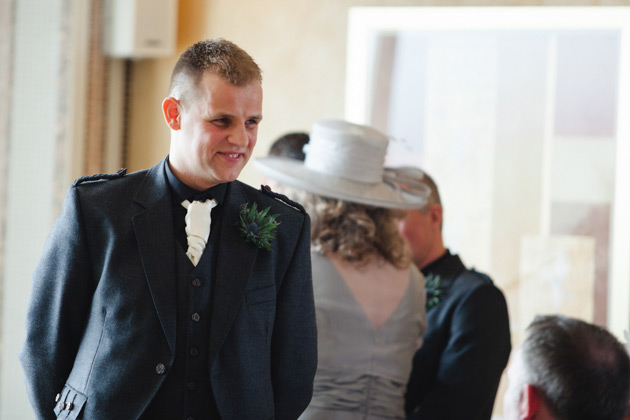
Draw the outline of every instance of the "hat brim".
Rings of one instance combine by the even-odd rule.
[[[404,209],[415,209],[424,207],[428,198],[424,195],[410,194],[390,184],[384,182],[373,184],[363,183],[318,172],[308,169],[303,162],[293,159],[277,157],[254,158],[254,165],[260,174],[286,186],[301,189],[314,194],[377,207]]]

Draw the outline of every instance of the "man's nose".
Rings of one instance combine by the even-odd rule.
[[[238,125],[234,127],[234,128],[230,134],[228,140],[233,144],[240,147],[245,147],[248,145],[249,141],[247,130],[245,126]]]

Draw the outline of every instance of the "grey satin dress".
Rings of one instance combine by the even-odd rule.
[[[313,279],[318,335],[318,367],[315,378],[313,399],[299,420],[405,419],[403,409],[405,388],[411,369],[413,355],[419,346],[426,327],[424,277],[413,265],[410,271],[410,280],[405,293],[389,319],[378,329],[374,329],[359,303],[332,263],[327,258],[312,252]]]

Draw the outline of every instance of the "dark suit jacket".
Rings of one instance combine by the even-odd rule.
[[[405,410],[409,419],[420,420],[490,420],[501,375],[507,363],[511,348],[508,315],[505,298],[500,290],[494,286],[489,277],[476,271],[467,270],[457,255],[451,255],[448,251],[445,255],[422,270],[428,280],[430,275],[439,275],[444,289],[442,300],[427,312],[428,326],[422,347],[415,354],[406,396]]]
[[[54,408],[64,404],[58,418],[101,420],[137,419],[156,393],[174,360],[176,329],[176,275],[172,204],[162,162],[152,168],[108,181],[93,181],[76,184],[67,192],[62,213],[55,223],[34,276],[27,321],[27,338],[20,356],[24,369],[29,397],[39,419],[55,419]],[[236,181],[228,185],[222,216],[221,237],[213,296],[208,369],[218,409],[222,419],[295,419],[310,402],[316,365],[316,333],[310,261],[310,221],[304,211],[280,201],[273,193],[261,192]],[[271,206],[270,214],[279,214],[280,225],[270,251],[259,249],[242,238],[235,226],[241,203],[257,204],[262,209]],[[56,393],[61,393],[61,401],[55,403]]]

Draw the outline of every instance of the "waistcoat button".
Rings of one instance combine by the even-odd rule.
[[[155,370],[158,375],[161,375],[165,373],[166,371],[166,367],[164,364],[160,363],[156,366]]]

